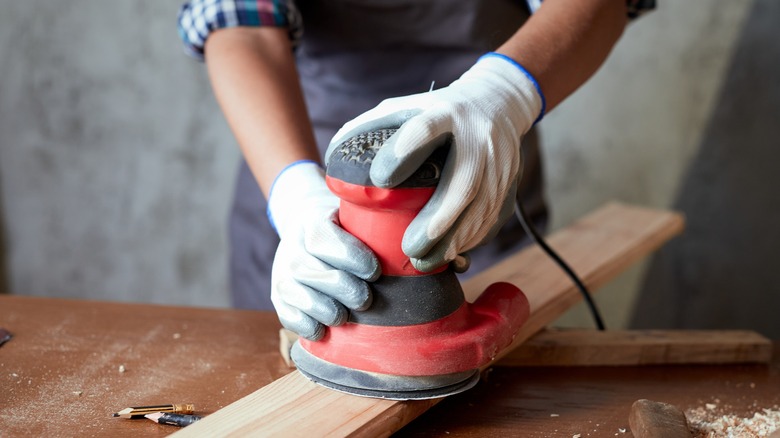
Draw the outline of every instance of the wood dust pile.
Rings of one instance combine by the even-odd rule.
[[[718,415],[711,404],[707,404],[706,407],[700,407],[686,412],[687,419],[694,438],[757,438],[768,437],[775,432],[780,432],[780,408],[776,406],[772,409],[761,409],[753,414],[753,416],[744,418],[733,414]]]

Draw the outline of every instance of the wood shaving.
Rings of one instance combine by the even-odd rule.
[[[780,430],[780,411],[776,405],[773,409],[762,409],[754,413],[752,417],[741,418],[737,415],[729,414],[717,416],[713,415],[712,408],[706,405],[706,408],[699,408],[686,412],[690,428],[693,433],[694,438],[757,438],[767,437],[774,432]]]

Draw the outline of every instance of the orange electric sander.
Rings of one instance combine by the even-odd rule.
[[[339,220],[343,228],[367,244],[375,253],[381,263],[382,276],[372,284],[373,302],[368,310],[351,312],[349,322],[337,327],[330,327],[322,340],[316,342],[301,339],[292,347],[291,356],[300,372],[321,385],[352,394],[399,400],[436,398],[464,391],[475,385],[479,378],[479,368],[492,360],[500,350],[508,346],[529,315],[529,304],[524,294],[516,286],[506,283],[494,283],[472,304],[468,303],[452,268],[448,265],[428,274],[416,270],[401,249],[402,237],[407,227],[431,196],[437,186],[450,144],[438,148],[414,174],[398,187],[390,189],[374,187],[369,176],[369,169],[376,152],[396,130],[385,129],[356,136],[346,141],[331,154],[327,167],[327,185],[340,199]]]

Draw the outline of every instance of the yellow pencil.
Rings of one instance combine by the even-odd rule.
[[[193,414],[194,410],[194,404],[169,404],[167,405],[158,405],[150,406],[132,407],[126,408],[111,415],[115,417],[125,418],[129,419],[142,418],[147,414],[155,413],[159,412],[164,413]]]

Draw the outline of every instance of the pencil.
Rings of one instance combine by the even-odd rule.
[[[159,424],[174,425],[172,426],[185,427],[201,419],[202,417],[194,415],[189,415],[170,413],[163,413],[159,412],[145,415],[146,418]]]
[[[142,418],[147,414],[161,412],[183,414],[192,414],[194,411],[194,404],[170,404],[166,405],[158,405],[150,406],[132,407],[126,408],[111,415],[114,417],[118,417],[132,419]]]

